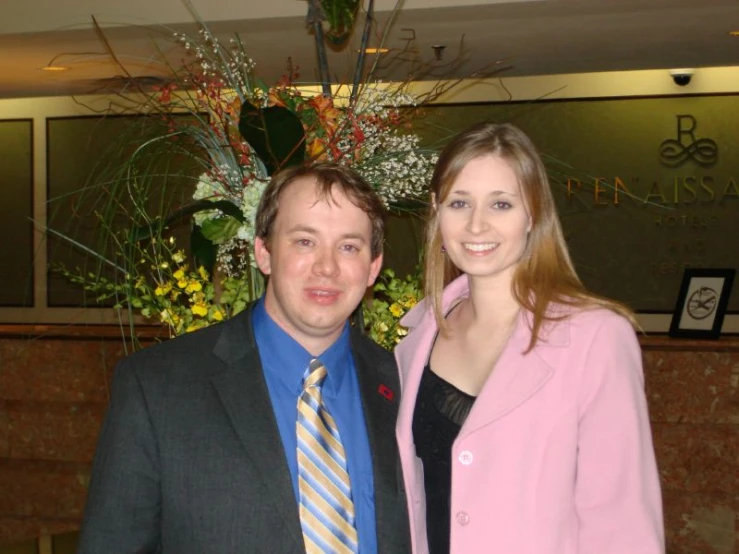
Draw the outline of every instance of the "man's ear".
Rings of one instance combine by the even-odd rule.
[[[367,287],[371,287],[375,282],[377,278],[382,267],[383,258],[383,254],[381,252],[376,259],[372,260],[370,267],[370,273],[368,277]]]
[[[254,243],[255,260],[261,272],[265,275],[271,275],[271,255],[264,239],[256,236]]]

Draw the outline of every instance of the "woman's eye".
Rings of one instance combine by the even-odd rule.
[[[509,202],[503,201],[498,201],[493,204],[493,208],[498,209],[506,210],[511,208],[512,206]]]
[[[449,207],[453,208],[454,209],[459,209],[464,207],[467,205],[465,201],[459,200],[454,200],[449,203]]]

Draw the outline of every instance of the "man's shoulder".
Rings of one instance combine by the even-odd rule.
[[[352,329],[351,342],[354,349],[365,355],[376,359],[381,362],[393,364],[395,363],[394,357],[391,352],[380,346],[359,330]]]
[[[230,319],[144,348],[124,358],[119,365],[118,371],[132,371],[143,375],[190,376],[212,369],[213,364],[233,352],[218,352],[225,348],[236,349],[248,341],[248,333],[244,324],[247,316],[242,313]]]
[[[214,345],[221,331],[220,327],[224,323],[220,323],[185,334],[173,337],[168,339],[145,347],[129,355],[126,359],[137,362],[142,362],[164,358],[173,357],[179,357],[185,355],[190,354],[194,351],[201,352],[209,345]]]

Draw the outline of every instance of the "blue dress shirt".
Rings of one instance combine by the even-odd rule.
[[[336,422],[345,452],[355,508],[359,550],[363,554],[377,554],[373,467],[356,371],[350,344],[348,323],[337,341],[318,357],[328,370],[322,389],[323,399],[330,413]],[[273,321],[266,311],[263,297],[255,304],[252,314],[252,323],[264,374],[285,452],[297,502],[299,502],[296,427],[298,398],[302,392],[302,378],[313,356]]]

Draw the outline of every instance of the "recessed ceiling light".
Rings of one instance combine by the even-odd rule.
[[[729,31],[728,34],[735,37],[739,37],[739,30],[735,30],[733,31]]]
[[[383,54],[389,52],[389,48],[375,48],[371,47],[369,48],[365,48],[365,53],[370,54]]]
[[[40,68],[40,69],[44,71],[65,71],[69,69],[69,68],[64,66],[50,65],[51,66],[47,66]]]

